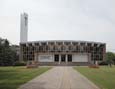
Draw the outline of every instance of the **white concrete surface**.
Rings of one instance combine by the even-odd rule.
[[[21,14],[21,20],[20,27],[21,25],[20,30],[20,41],[21,43],[26,42],[27,42],[28,38],[28,15],[26,13],[22,13],[24,14]]]
[[[47,55],[43,54],[38,56],[38,61],[41,62],[54,62],[54,56],[52,55]]]
[[[72,56],[72,62],[88,62],[88,55],[86,54],[76,54]]]

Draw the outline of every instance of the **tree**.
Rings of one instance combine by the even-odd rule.
[[[107,52],[106,55],[106,59],[107,61],[110,65],[111,67],[111,63],[112,65],[114,58],[115,60],[115,54],[111,52]]]
[[[17,59],[17,55],[15,50],[12,50],[11,46],[9,45],[9,41],[6,39],[4,39],[0,38],[0,66],[7,66],[15,64],[14,63]]]
[[[115,54],[111,52],[107,52],[106,54],[106,58],[107,60],[111,60],[115,58]]]

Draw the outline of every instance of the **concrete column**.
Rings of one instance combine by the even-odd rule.
[[[54,58],[54,54],[52,54],[53,63],[54,62],[55,62]]]
[[[68,58],[67,55],[65,55],[66,57],[66,63],[68,63],[68,59],[67,61]]]
[[[61,62],[61,55],[59,55],[59,65]]]
[[[36,61],[36,52],[34,55],[34,61]]]
[[[38,56],[36,52],[34,55],[34,61],[38,61]]]

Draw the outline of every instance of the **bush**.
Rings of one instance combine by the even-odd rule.
[[[26,66],[26,62],[15,62],[14,66]]]
[[[107,61],[103,61],[98,64],[100,65],[108,65],[108,62]]]

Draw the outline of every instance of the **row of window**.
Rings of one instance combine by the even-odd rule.
[[[44,46],[41,46],[37,47],[23,47],[22,50],[25,51],[35,51],[39,52],[46,51],[78,51],[83,52],[81,51],[90,52],[100,52],[104,50],[103,48],[99,48],[89,47],[82,47],[84,46],[76,47],[69,46],[67,47],[62,47],[64,46],[60,47],[54,47],[56,46],[52,47]]]

